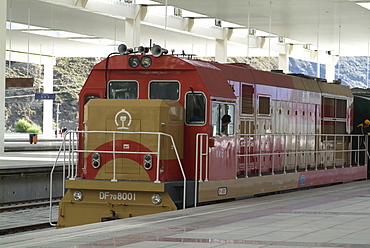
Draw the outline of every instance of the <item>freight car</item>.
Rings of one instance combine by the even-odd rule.
[[[364,137],[353,138],[350,134],[353,124],[353,95],[348,87],[338,84],[324,82],[317,79],[257,70],[245,64],[232,63],[226,64],[198,60],[178,55],[168,55],[166,50],[157,45],[150,48],[128,49],[122,44],[117,54],[112,54],[94,66],[80,93],[79,102],[79,130],[66,132],[65,141],[71,144],[66,152],[69,157],[65,162],[69,172],[64,183],[67,191],[59,205],[58,227],[64,227],[162,212],[194,206],[203,203],[259,194],[354,180],[365,179],[367,175],[367,165],[361,157],[366,156],[362,145],[357,145],[354,152],[354,142],[360,143]],[[77,148],[72,146],[74,138],[78,140]]]

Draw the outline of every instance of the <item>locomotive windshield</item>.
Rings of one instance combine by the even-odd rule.
[[[108,98],[111,99],[137,99],[138,97],[138,83],[135,81],[110,81],[108,85]]]
[[[175,81],[151,81],[150,84],[149,99],[153,99],[172,100],[179,100],[179,82]]]

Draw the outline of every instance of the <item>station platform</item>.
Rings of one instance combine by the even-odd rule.
[[[0,171],[3,169],[15,168],[42,167],[49,166],[47,167],[53,166],[56,160],[58,152],[62,143],[63,138],[59,136],[55,138],[46,138],[42,136],[42,134],[38,137],[38,141],[35,145],[34,143],[30,144],[29,140],[29,134],[24,133],[24,134],[17,133],[11,134],[7,133],[5,136],[4,145],[4,153],[0,154]]]
[[[0,154],[0,203],[5,203],[23,201],[31,201],[37,199],[49,198],[50,176],[52,169],[55,166],[53,177],[53,196],[58,197],[63,196],[63,167],[64,153],[59,154],[59,159],[56,161],[59,149],[62,143],[62,138],[44,138],[41,134],[37,144],[31,144],[27,142],[29,134],[5,134],[4,148],[5,152]],[[16,212],[17,216],[13,216],[15,221],[21,216]],[[0,227],[4,226],[0,215]]]
[[[357,248],[370,247],[370,181],[359,181],[330,186],[297,191],[210,205],[163,213],[60,229],[49,229],[32,232],[7,235],[0,238],[0,247],[71,247],[78,248],[101,247],[234,247],[249,247],[254,248],[267,247],[271,248],[294,247],[348,247]]]
[[[6,169],[15,169],[41,167],[50,167],[54,165],[59,151],[45,151],[41,150],[39,151],[35,151],[13,152],[6,152],[0,155],[0,171]],[[60,162],[57,163],[57,165],[62,165],[62,161],[60,158]]]
[[[4,138],[4,152],[11,152],[34,151],[52,151],[59,150],[60,146],[62,143],[63,138],[59,135],[56,137],[45,137],[41,134],[38,134],[37,139],[37,143],[30,143],[29,138],[29,133],[5,133]]]

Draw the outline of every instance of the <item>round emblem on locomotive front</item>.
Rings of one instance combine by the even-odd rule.
[[[122,109],[116,113],[115,118],[115,123],[117,127],[117,129],[128,129],[128,126],[130,126],[132,121],[132,118],[130,113],[124,109]]]

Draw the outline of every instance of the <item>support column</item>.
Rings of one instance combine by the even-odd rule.
[[[6,21],[7,5],[7,1],[0,1],[0,37],[2,37],[0,40],[0,154],[5,152],[4,151],[4,137],[5,117],[5,71],[6,49]]]
[[[327,82],[333,82],[333,81],[335,78],[335,67],[338,62],[339,58],[339,56],[335,56],[333,54],[326,64],[326,74],[325,76],[327,80]]]
[[[132,48],[140,46],[140,33],[141,13],[141,6],[136,4],[135,9],[135,18],[133,19],[126,18],[125,23],[125,39],[126,45],[128,48]]]
[[[331,64],[326,64],[326,76],[325,76],[327,80],[327,82],[333,82],[333,81],[335,78],[335,65]]]
[[[284,73],[290,73],[289,68],[289,58],[291,54],[293,49],[293,45],[289,44],[285,44],[285,52],[283,53],[279,53],[279,65],[278,65],[280,70],[283,70]]]
[[[53,100],[43,100],[43,136],[49,138],[54,137],[53,126]],[[53,93],[53,65],[52,61],[48,62],[50,63],[44,64],[44,80],[43,84],[44,88],[44,93]]]
[[[225,39],[216,39],[215,43],[215,47],[216,51],[215,52],[215,60],[218,62],[222,63],[227,62],[227,40]]]
[[[278,63],[279,61],[279,70],[283,70],[284,73],[289,73],[289,56],[286,54],[279,54]]]

